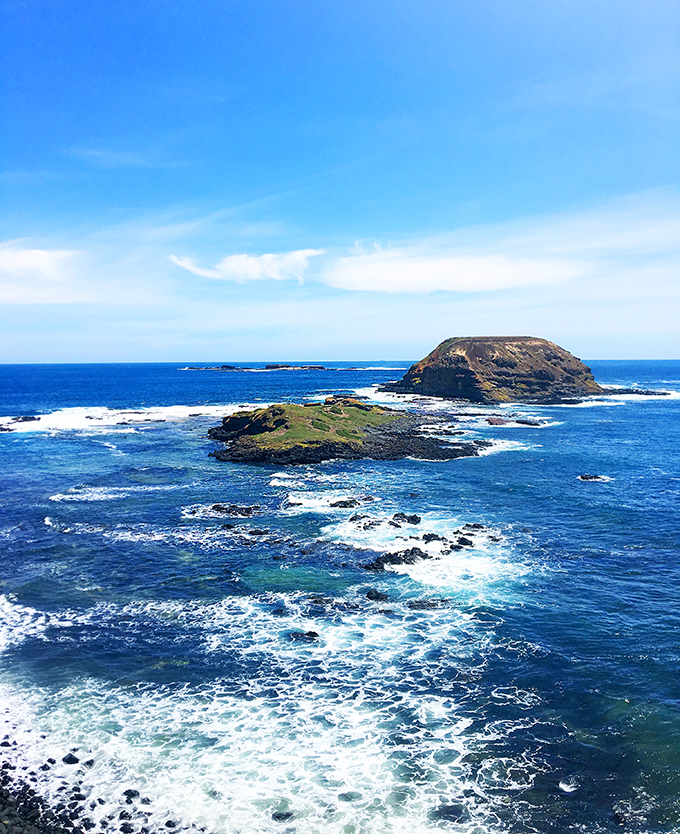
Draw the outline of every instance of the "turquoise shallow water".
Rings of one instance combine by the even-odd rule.
[[[680,362],[593,362],[599,382],[669,390],[669,397],[616,397],[569,407],[467,408],[420,399],[408,406],[445,414],[467,435],[495,441],[487,455],[454,461],[335,462],[303,467],[246,467],[214,461],[206,430],[241,405],[316,397],[343,390],[381,398],[373,386],[400,375],[409,363],[369,363],[325,371],[228,373],[186,371],[182,365],[2,366],[1,423],[17,430],[0,434],[3,510],[0,615],[0,678],[5,732],[14,743],[3,757],[53,805],[77,784],[81,814],[98,831],[134,832],[201,828],[220,834],[284,831],[304,834],[368,832],[668,832],[680,829],[680,607],[678,603]],[[361,567],[381,552],[421,542],[426,534],[449,537],[466,524],[485,525],[468,533],[475,546],[446,555],[432,538],[430,560],[377,574]],[[541,426],[489,425],[486,417],[532,416]],[[255,508],[250,516],[234,516],[212,509],[216,502]],[[396,512],[419,515],[419,524],[389,525]],[[358,509],[333,508],[330,503],[351,496],[361,501]],[[18,415],[38,415],[36,422],[11,422]],[[605,476],[595,483],[578,479],[585,473]],[[367,599],[369,589],[388,599]],[[62,762],[70,750],[78,763]]]

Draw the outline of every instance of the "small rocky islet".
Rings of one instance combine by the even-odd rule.
[[[464,442],[432,437],[428,430],[435,421],[429,416],[416,415],[365,403],[355,398],[329,397],[323,403],[293,404],[277,404],[261,409],[239,412],[224,418],[221,425],[210,429],[208,434],[211,439],[223,442],[225,447],[209,453],[220,461],[283,464],[301,464],[316,463],[331,459],[357,459],[395,460],[407,457],[436,460],[447,460],[478,455],[480,448],[490,444],[480,440]]]
[[[408,394],[415,394],[487,404],[522,402],[545,405],[576,403],[588,397],[616,394],[662,395],[666,392],[637,389],[603,388],[595,381],[591,369],[567,350],[552,342],[541,338],[525,336],[495,336],[491,337],[457,337],[446,339],[422,360],[411,367],[401,380],[382,386],[380,390]]]

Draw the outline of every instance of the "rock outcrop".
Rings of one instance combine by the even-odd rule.
[[[467,400],[478,403],[492,403],[520,401],[538,403],[557,403],[606,393],[595,381],[590,369],[570,353],[556,344],[540,338],[511,336],[507,337],[460,337],[447,339],[422,360],[412,366],[400,381],[386,385],[382,390]]]

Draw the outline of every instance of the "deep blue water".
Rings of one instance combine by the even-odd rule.
[[[672,832],[680,829],[680,551],[679,494],[680,362],[591,362],[600,383],[673,391],[668,397],[613,397],[567,407],[469,407],[416,398],[408,407],[444,414],[469,435],[495,441],[489,455],[453,461],[339,462],[300,467],[243,466],[216,462],[205,431],[238,406],[353,392],[384,399],[372,386],[400,376],[409,363],[360,363],[360,369],[226,373],[189,371],[181,364],[0,366],[0,423],[15,431],[0,433],[2,571],[0,593],[0,681],[9,761],[52,803],[76,786],[94,831],[200,828],[219,834],[283,831],[305,834],[421,832]],[[475,546],[442,555],[436,538],[427,546],[435,558],[377,574],[361,567],[385,550],[421,543],[427,533],[450,538],[467,523],[485,525],[468,533]],[[492,415],[536,417],[541,427],[488,424]],[[250,518],[221,513],[215,503],[256,506]],[[421,516],[418,524],[388,524],[397,511]],[[351,496],[362,501],[359,509],[332,508],[331,502]],[[368,590],[384,593],[387,601],[368,600]],[[602,475],[601,481],[580,481],[582,474]],[[11,421],[21,415],[39,416],[35,422]],[[73,750],[78,764],[61,762]],[[124,790],[141,792],[129,804]]]

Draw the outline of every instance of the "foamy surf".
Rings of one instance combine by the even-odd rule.
[[[46,414],[36,415],[30,419],[11,417],[0,417],[0,426],[6,431],[21,433],[75,431],[108,432],[115,431],[119,432],[151,427],[155,423],[183,422],[196,418],[213,418],[217,420],[241,410],[246,410],[265,407],[269,403],[242,403],[238,405],[233,404],[202,406],[191,406],[179,405],[133,409],[112,409],[104,407],[77,407],[60,409]]]
[[[35,776],[34,789],[54,805],[73,796],[84,817],[100,829],[126,820],[131,830],[203,829],[218,834],[275,832],[285,822],[304,834],[345,834],[349,830],[398,834],[441,831],[440,809],[458,805],[467,831],[493,831],[493,800],[484,792],[484,782],[510,792],[533,775],[522,761],[488,759],[479,769],[471,767],[466,755],[482,750],[486,740],[512,734],[515,724],[480,726],[470,733],[472,720],[461,712],[455,696],[432,693],[428,680],[413,676],[404,690],[404,669],[432,668],[432,648],[445,645],[464,662],[487,644],[486,627],[448,610],[417,612],[399,619],[374,611],[337,613],[332,620],[309,617],[303,595],[272,597],[263,605],[237,599],[211,606],[174,604],[101,608],[65,619],[56,628],[112,623],[119,617],[154,618],[197,624],[206,632],[208,653],[244,652],[258,662],[261,673],[241,680],[217,680],[201,686],[126,686],[86,677],[56,691],[2,684],[5,730],[16,743],[7,753]],[[313,630],[314,639],[301,643],[290,636]],[[285,662],[287,675],[280,675],[280,664]]]
[[[113,501],[127,498],[134,494],[138,495],[144,493],[169,492],[191,488],[189,484],[166,484],[164,485],[146,485],[119,487],[89,487],[81,486],[73,487],[66,491],[49,496],[49,500],[55,502],[86,502]]]

